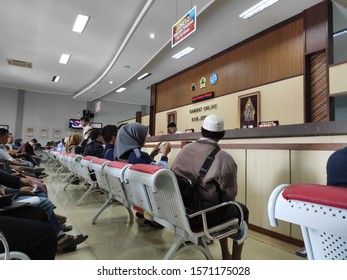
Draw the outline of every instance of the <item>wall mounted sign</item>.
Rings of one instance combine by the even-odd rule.
[[[203,76],[200,80],[200,88],[205,88],[206,86],[206,78],[204,77]]]
[[[186,38],[196,30],[196,6],[194,6],[191,10],[172,26],[172,35],[171,46],[172,48]]]
[[[95,104],[95,112],[99,112],[101,109],[101,101],[97,101]]]
[[[216,84],[218,80],[218,77],[217,72],[216,74],[215,72],[211,74],[210,77],[210,82],[213,86],[214,85]]]
[[[267,121],[259,122],[259,127],[270,127],[277,126],[279,125],[279,121],[275,120],[277,121]]]
[[[209,93],[205,93],[197,96],[192,97],[192,102],[194,103],[210,99],[214,97],[214,92],[207,92]]]

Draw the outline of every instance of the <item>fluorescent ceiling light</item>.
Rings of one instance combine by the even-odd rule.
[[[119,93],[120,93],[126,90],[126,88],[124,87],[122,87],[117,90],[115,91]]]
[[[63,53],[60,58],[59,63],[63,64],[67,64],[69,60],[71,55],[69,54],[65,54]]]
[[[336,37],[347,34],[347,29],[343,29],[345,30],[342,30],[333,34],[333,37]]]
[[[178,59],[190,53],[195,50],[195,48],[189,47],[186,48],[173,56],[172,57],[172,58],[177,59]]]
[[[247,19],[255,15],[269,7],[279,1],[280,0],[264,0],[253,6],[252,7],[241,14],[238,16],[245,19]]]
[[[89,19],[89,16],[87,16],[79,14],[77,17],[74,25],[72,31],[80,33],[82,33]]]
[[[147,77],[151,75],[151,73],[144,73],[144,74],[140,76],[136,79],[141,80],[142,80]]]
[[[54,82],[58,82],[60,78],[60,76],[53,76],[52,81]]]

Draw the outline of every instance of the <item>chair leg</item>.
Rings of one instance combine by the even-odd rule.
[[[113,198],[109,198],[103,205],[99,210],[95,216],[92,221],[92,224],[95,224],[96,222],[96,221],[100,215],[104,210],[110,206],[111,206],[112,202],[113,202]]]
[[[77,206],[80,206],[85,198],[91,194],[93,192],[100,190],[97,186],[93,185],[92,184],[89,188],[82,196],[77,202]]]

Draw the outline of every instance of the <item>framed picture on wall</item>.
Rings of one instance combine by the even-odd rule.
[[[171,112],[168,112],[167,115],[167,125],[173,122],[177,124],[176,122],[177,116],[177,112],[175,111]],[[169,131],[166,132],[169,133]]]
[[[171,112],[167,113],[167,125],[170,123],[174,122],[175,124],[176,122],[176,118],[177,114],[175,110],[174,112]]]
[[[259,119],[260,114],[259,110],[260,104],[259,105],[260,97],[260,92],[255,92],[253,93],[240,96],[239,97],[239,120],[240,128],[250,128],[257,127]]]
[[[9,130],[9,125],[6,125],[2,124],[1,123],[0,128],[4,128],[8,130]]]

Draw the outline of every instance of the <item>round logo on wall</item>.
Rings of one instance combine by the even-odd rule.
[[[217,72],[216,74],[215,72],[211,74],[210,77],[210,83],[213,85],[217,83],[218,77]]]

